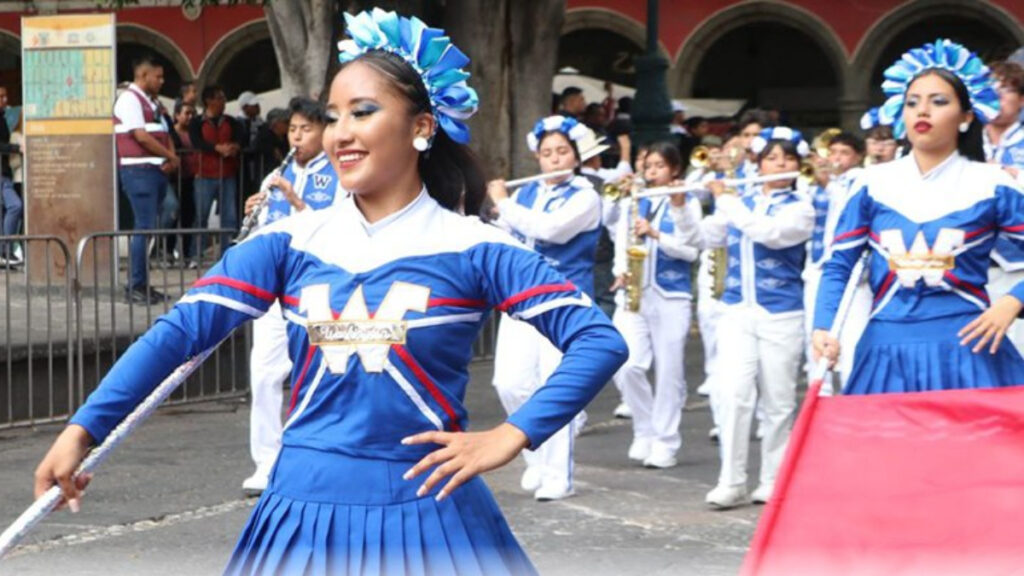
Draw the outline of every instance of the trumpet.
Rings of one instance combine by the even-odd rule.
[[[819,166],[810,160],[802,160],[799,170],[799,177],[809,183],[817,181],[820,177],[831,178],[837,174],[839,168],[834,164],[830,163],[824,166]]]
[[[691,153],[689,160],[689,164],[696,169],[707,169],[710,164],[710,159],[711,155],[710,150],[707,146],[700,145],[695,147]]]
[[[269,188],[272,181],[283,173],[283,171],[295,155],[297,148],[292,147],[279,166],[264,180],[264,184],[261,188],[258,193],[265,193],[264,198],[256,208],[245,217],[238,234],[231,244],[237,244],[245,240],[252,231],[258,221],[259,216],[266,208],[269,204],[270,200]]]
[[[829,154],[829,147],[834,139],[843,131],[839,128],[828,128],[817,135],[812,141],[811,147],[820,158],[827,158]]]
[[[605,200],[616,201],[626,197],[632,196],[634,191],[643,184],[643,180],[634,177],[627,181],[625,178],[615,182],[609,182],[604,185],[602,189],[602,196]]]

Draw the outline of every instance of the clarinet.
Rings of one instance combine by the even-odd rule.
[[[269,190],[270,184],[276,177],[280,176],[285,168],[292,159],[296,152],[296,148],[291,148],[279,166],[264,180],[264,184],[257,194],[265,193],[264,198],[257,207],[244,218],[238,235],[232,242],[232,244],[237,244],[245,240],[252,231],[256,224],[261,213],[269,205],[270,197]]]

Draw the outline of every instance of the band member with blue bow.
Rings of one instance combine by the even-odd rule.
[[[835,360],[839,354],[854,354],[853,372],[844,392],[862,394],[968,388],[986,388],[1024,383],[1024,362],[1016,349],[1002,342],[1007,330],[1022,311],[1024,282],[1013,286],[1006,295],[992,302],[986,290],[990,258],[998,242],[1007,242],[1024,255],[1024,192],[1011,176],[999,166],[984,163],[981,125],[997,117],[1000,101],[987,68],[967,48],[943,38],[906,54],[885,72],[883,90],[889,98],[879,111],[880,121],[893,126],[896,137],[908,136],[913,148],[904,158],[867,170],[840,218],[830,260],[825,264],[815,317],[814,345],[816,354]],[[873,302],[871,319],[855,351],[841,349],[829,334],[842,293],[855,263],[867,251]]]
[[[718,335],[720,357],[713,394],[720,434],[721,468],[717,486],[706,495],[706,502],[715,508],[729,508],[748,502],[747,465],[751,423],[756,402],[760,403],[764,436],[761,443],[761,481],[751,496],[754,502],[765,502],[771,497],[778,468],[784,454],[796,408],[796,384],[803,354],[803,282],[801,277],[806,255],[806,245],[814,226],[814,209],[806,196],[795,191],[795,177],[748,186],[743,196],[730,193],[720,180],[707,183],[715,197],[715,212],[701,222],[706,247],[728,246],[728,263]],[[756,154],[757,173],[764,177],[796,171],[809,150],[799,131],[784,127],[767,128],[751,141],[751,151]]]
[[[498,225],[508,230],[520,241],[537,252],[581,293],[579,297],[567,297],[565,303],[590,306],[594,288],[593,272],[601,222],[601,200],[590,181],[577,173],[581,161],[577,143],[583,140],[589,129],[572,118],[556,115],[541,119],[527,136],[528,147],[536,155],[542,174],[572,169],[574,174],[528,183],[510,194],[502,180],[492,181],[488,187]],[[512,414],[539,389],[544,386],[562,358],[562,353],[526,321],[530,318],[514,311],[501,317],[496,345],[493,383],[507,412]],[[521,480],[521,487],[542,501],[556,500],[573,495],[573,446],[577,428],[582,423],[578,418],[532,451],[524,451],[527,468]]]
[[[692,301],[691,266],[699,257],[701,206],[695,196],[683,194],[631,200],[627,198],[617,229],[614,273],[617,278],[615,288],[625,288],[628,262],[627,250],[642,245],[646,254],[642,267],[642,277],[633,279],[638,288],[638,309],[632,311],[626,302],[627,290],[618,290],[614,322],[629,344],[630,357],[614,378],[632,414],[633,438],[627,456],[649,468],[668,468],[677,465],[677,454],[682,444],[680,425],[687,394],[684,370],[685,341],[690,328]],[[644,179],[649,187],[678,185],[683,166],[679,151],[672,143],[662,142],[650,145],[644,161]],[[673,204],[681,211],[680,224],[676,223],[669,210]],[[653,366],[655,373],[654,385],[648,380],[647,373]]]
[[[265,208],[258,214],[258,224],[264,226],[305,210],[318,210],[330,207],[344,199],[345,193],[339,190],[337,173],[323,149],[323,135],[327,121],[324,106],[308,98],[298,97],[291,100],[288,134],[289,145],[294,151],[289,162],[279,171],[267,176],[261,187],[262,193],[253,195],[246,203],[247,215],[265,202]],[[250,355],[250,392],[252,399],[250,418],[250,451],[257,470],[241,484],[244,492],[257,495],[266,488],[271,470],[281,446],[283,385],[293,368],[288,352],[287,326],[280,304],[275,302],[266,314],[253,322],[253,345]]]
[[[291,406],[277,463],[227,566],[226,574],[532,574],[536,572],[479,475],[508,463],[526,448],[536,448],[571,421],[627,358],[626,345],[605,317],[576,285],[501,230],[458,212],[478,213],[485,193],[482,172],[466,146],[470,133],[464,121],[477,110],[477,94],[467,84],[469,59],[438,28],[379,9],[346,18],[350,39],[339,43],[341,66],[329,86],[324,147],[348,196],[337,208],[300,213],[270,225],[234,248],[122,357],[63,432],[36,471],[37,494],[59,482],[67,499],[78,500],[83,484],[70,476],[92,443],[100,441],[159,382],[186,359],[215,344],[245,321],[261,315],[278,299],[285,310],[293,368]],[[470,433],[465,398],[474,343],[492,308],[522,317],[564,353],[561,363],[544,385],[502,424]]]

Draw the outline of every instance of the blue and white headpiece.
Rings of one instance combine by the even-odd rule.
[[[365,11],[355,16],[344,14],[350,39],[339,42],[339,61],[344,64],[370,51],[379,50],[395,54],[409,63],[420,76],[428,92],[433,114],[440,126],[454,141],[464,144],[469,143],[469,130],[464,122],[478,110],[478,94],[465,82],[471,75],[461,68],[469,64],[469,58],[452,43],[443,30],[429,27],[419,19],[402,17],[394,13],[375,8],[370,12]]]
[[[947,39],[938,39],[934,43],[910,50],[884,72],[883,92],[889,97],[879,110],[879,120],[881,124],[892,125],[895,138],[901,138],[907,133],[902,117],[905,95],[910,83],[926,69],[945,69],[957,76],[966,86],[975,116],[981,123],[987,123],[999,114],[999,97],[994,88],[990,73],[979,57],[963,46]]]
[[[759,155],[771,140],[783,140],[788,141],[795,145],[798,153],[802,158],[810,152],[809,146],[803,137],[801,132],[784,126],[763,129],[760,133],[751,140],[750,149],[755,155]]]
[[[573,142],[577,142],[587,136],[587,129],[586,125],[579,123],[575,118],[558,115],[554,115],[542,119],[536,123],[533,129],[526,137],[528,147],[532,152],[536,152],[539,146],[540,141],[545,133],[558,131],[562,133]]]
[[[879,117],[879,108],[875,107],[868,110],[863,114],[860,120],[860,128],[865,131],[871,130],[881,124]]]

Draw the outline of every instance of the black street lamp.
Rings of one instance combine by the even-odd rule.
[[[670,139],[669,125],[673,116],[670,99],[668,95],[666,81],[667,60],[662,57],[658,49],[658,0],[647,0],[647,41],[646,54],[637,58],[635,62],[637,87],[632,108],[632,117],[634,128],[632,136],[634,145],[639,146]]]

